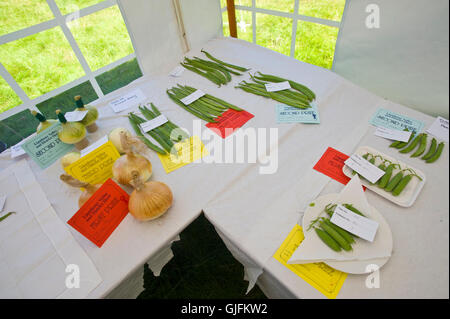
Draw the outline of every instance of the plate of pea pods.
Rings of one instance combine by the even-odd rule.
[[[367,188],[381,196],[402,207],[411,207],[414,203],[421,191],[426,181],[426,176],[422,171],[368,146],[361,146],[354,152],[385,172],[385,174],[375,183],[370,182],[361,176],[361,183]],[[344,164],[343,173],[347,176],[351,178],[357,173]]]

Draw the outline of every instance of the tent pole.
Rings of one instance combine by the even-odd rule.
[[[237,27],[236,22],[235,7],[234,0],[227,0],[227,9],[229,25],[230,36],[236,38],[237,38]]]

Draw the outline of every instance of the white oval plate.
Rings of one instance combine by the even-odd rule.
[[[422,179],[422,182],[417,178],[412,178],[411,180],[399,196],[393,196],[392,193],[380,188],[376,185],[372,185],[365,179],[361,177],[361,183],[367,188],[381,196],[402,207],[409,207],[413,205],[424,185],[426,181],[426,176],[422,171],[394,158],[368,146],[362,146],[357,149],[355,153],[362,156],[368,152],[372,154],[379,155],[386,159],[399,164],[403,168],[409,168],[415,171]],[[344,164],[343,172],[347,177],[353,178],[352,172],[354,171]],[[400,170],[396,169],[393,172],[392,177]],[[375,165],[377,166],[381,163],[378,158]]]
[[[364,274],[372,272],[377,269],[381,268],[388,261],[390,257],[383,258],[377,258],[365,260],[334,261],[323,261],[324,263],[337,270],[352,274]],[[317,218],[323,212],[326,205],[335,201],[340,194],[334,193],[321,196],[317,198],[313,201],[315,205],[313,206],[308,206],[304,213],[302,223],[305,239],[310,232],[306,231],[311,221]],[[382,215],[372,206],[370,206],[371,210],[371,215],[375,217],[379,222],[379,229],[384,228],[386,229],[392,252],[393,242],[391,229]],[[377,265],[375,267],[371,265]]]

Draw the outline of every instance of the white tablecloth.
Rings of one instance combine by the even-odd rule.
[[[167,175],[154,151],[147,152],[154,171],[152,179],[162,181],[171,187],[174,195],[174,204],[167,214],[154,221],[142,223],[128,215],[100,249],[69,226],[70,231],[95,264],[103,280],[101,284],[88,295],[92,298],[105,297],[109,294],[120,296],[112,290],[131,277],[140,275],[141,266],[153,256],[164,256],[149,262],[158,270],[171,257],[169,246],[182,230],[204,210],[207,217],[214,225],[238,260],[247,268],[247,278],[254,282],[261,272],[273,274],[284,291],[299,297],[321,296],[298,278],[289,278],[289,270],[277,267],[271,257],[299,218],[300,212],[309,201],[322,192],[330,179],[311,169],[329,145],[349,154],[370,131],[368,120],[378,107],[395,107],[388,102],[353,85],[330,71],[298,61],[266,49],[240,40],[219,38],[208,42],[203,47],[217,57],[235,64],[251,67],[253,71],[281,75],[309,86],[317,94],[321,125],[277,124],[275,114],[276,102],[235,89],[233,85],[250,76],[234,77],[232,83],[219,88],[209,81],[187,70],[179,78],[168,77],[168,73],[176,64],[166,66],[164,73],[144,77],[94,103],[100,110],[99,132],[88,136],[91,142],[106,134],[113,128],[121,126],[130,128],[127,118],[122,116],[138,107],[126,110],[118,115],[113,113],[107,102],[138,87],[170,120],[192,132],[194,117],[171,101],[164,91],[178,83],[190,85],[241,107],[255,115],[243,128],[278,128],[278,168],[275,174],[261,175],[259,170],[263,163],[192,163]],[[434,181],[432,177],[420,197],[424,204],[444,198],[432,206],[438,212],[434,216],[447,212],[439,224],[425,212],[419,203],[404,212],[380,198],[368,198],[371,204],[384,213],[383,205],[388,205],[393,219],[388,220],[394,232],[394,247],[400,246],[401,237],[406,233],[413,239],[411,230],[425,226],[429,238],[422,241],[413,240],[410,248],[418,250],[409,258],[421,253],[417,248],[423,245],[436,261],[427,268],[419,268],[416,263],[409,265],[407,259],[395,264],[395,257],[390,262],[398,273],[411,267],[424,278],[429,274],[438,275],[436,271],[447,267],[440,277],[448,280],[448,196],[448,177],[448,147],[441,160],[428,168],[436,175],[445,171]],[[30,165],[56,212],[64,223],[77,211],[78,191],[62,184],[57,177],[63,172],[58,162],[44,171],[28,159]],[[429,286],[419,288],[416,295],[427,294],[438,285],[445,285],[444,280],[431,280]],[[0,170],[12,163],[6,153],[0,156]],[[405,109],[411,114],[430,123],[431,117]],[[208,131],[201,121],[204,142],[208,145]],[[203,56],[197,47],[187,55]],[[392,295],[404,297],[401,292],[389,290]],[[430,238],[434,239],[433,246],[426,246]],[[441,232],[430,231],[432,226]],[[426,188],[434,190],[432,195]],[[401,253],[405,254],[410,251],[406,249]]]

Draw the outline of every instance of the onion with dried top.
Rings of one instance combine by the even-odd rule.
[[[63,175],[60,175],[60,179],[67,184],[73,187],[82,188],[84,188],[84,190],[80,196],[79,199],[78,203],[79,207],[82,207],[87,200],[102,186],[101,184],[97,184],[93,185],[88,183],[82,182],[69,175],[65,174],[61,174]]]
[[[165,213],[170,207],[173,201],[173,196],[169,187],[164,183],[157,181],[142,182],[140,175],[137,171],[132,171],[133,179],[130,184],[135,188],[130,196],[128,205],[129,211],[135,218],[141,221],[148,221],[159,217]]]
[[[118,159],[117,159],[113,165],[112,170],[114,178],[121,184],[126,185],[132,185],[129,183],[133,180],[132,172],[137,171],[140,177],[143,182],[147,181],[152,175],[152,166],[150,161],[142,155],[138,154],[133,151],[133,147],[140,149],[146,146],[138,139],[134,137],[130,137],[123,132],[120,134],[122,147],[125,152],[125,155],[123,155]]]

